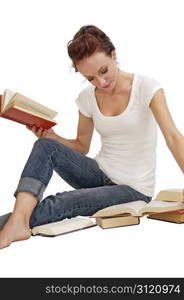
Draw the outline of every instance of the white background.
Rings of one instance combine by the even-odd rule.
[[[19,92],[58,111],[56,132],[65,138],[75,138],[78,119],[78,112],[75,102],[78,92],[86,86],[82,78],[71,69],[71,63],[67,55],[67,43],[81,26],[89,24],[94,24],[106,32],[116,46],[118,59],[121,69],[128,72],[135,72],[152,77],[162,84],[173,119],[180,132],[184,132],[183,112],[184,104],[183,74],[184,64],[183,55],[184,51],[183,36],[184,21],[183,14],[183,0],[135,0],[119,1],[95,0],[91,1],[81,0],[0,0],[0,94],[7,88]],[[140,225],[104,230],[96,227],[54,238],[33,237],[27,241],[14,243],[8,248],[0,251],[0,277],[183,277],[184,273],[183,262],[183,239],[184,225],[149,220],[145,218],[141,219]],[[0,118],[0,139],[1,143],[0,166],[0,214],[11,211],[15,200],[13,194],[19,179],[20,174],[36,137],[22,125],[5,119]],[[168,148],[159,129],[157,155],[157,177],[155,193],[166,188],[183,188],[183,175]],[[45,195],[72,189],[56,175],[54,175]],[[99,137],[95,132],[89,156],[94,157],[100,146]]]

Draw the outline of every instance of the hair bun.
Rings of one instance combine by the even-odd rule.
[[[81,27],[77,33],[76,33],[71,41],[69,41],[67,46],[68,48],[68,54],[72,61],[76,72],[77,72],[77,70],[76,66],[77,62],[85,58],[90,56],[97,51],[102,52],[106,53],[105,54],[110,56],[112,51],[116,49],[115,48],[108,36],[101,30],[97,27],[93,25],[86,25],[82,27]]]

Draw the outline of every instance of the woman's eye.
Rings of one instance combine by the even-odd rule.
[[[100,73],[104,74],[109,70],[107,68],[101,71],[103,72]]]
[[[103,70],[102,69],[101,74],[105,74],[108,70],[108,68],[107,68]],[[94,77],[90,77],[92,78],[87,78],[87,79],[89,82],[94,80]]]

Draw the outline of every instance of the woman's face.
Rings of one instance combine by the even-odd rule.
[[[104,52],[99,52],[95,53],[89,57],[83,59],[78,62],[76,66],[79,72],[92,84],[96,87],[102,90],[110,90],[114,88],[116,84],[118,77],[118,67],[116,63],[115,58],[116,56],[115,51],[112,51],[111,56],[106,55]]]

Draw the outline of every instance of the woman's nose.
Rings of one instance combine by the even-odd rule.
[[[106,82],[106,79],[102,77],[99,76],[97,79],[98,83],[100,86],[104,86]]]

